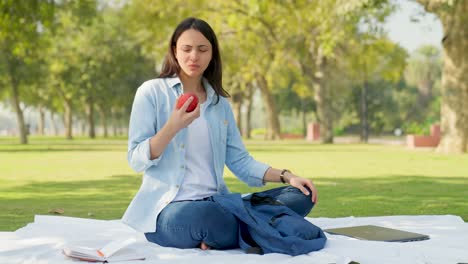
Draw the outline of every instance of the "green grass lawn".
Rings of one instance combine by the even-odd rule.
[[[449,214],[458,215],[468,221],[468,155],[443,155],[424,150],[411,150],[398,146],[366,145],[325,145],[311,144],[304,141],[284,141],[278,142],[246,141],[246,146],[255,158],[279,168],[288,168],[297,174],[312,179],[317,186],[319,196],[318,203],[309,216],[314,217],[370,216],[385,215],[418,215]],[[16,138],[0,137],[0,231],[11,231],[32,222],[35,214],[51,214],[54,209],[64,209],[63,215],[99,219],[115,219],[121,217],[131,199],[139,187],[142,176],[132,171],[126,163],[126,139],[76,139],[71,141],[55,138],[45,138],[31,137],[29,146],[18,145]],[[250,188],[235,178],[230,171],[225,170],[225,179],[232,192],[252,192],[266,188]],[[267,188],[281,186],[278,184],[268,184]]]

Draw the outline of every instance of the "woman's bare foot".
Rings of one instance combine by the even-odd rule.
[[[201,242],[200,247],[202,250],[209,250],[212,248],[205,243],[206,242]]]

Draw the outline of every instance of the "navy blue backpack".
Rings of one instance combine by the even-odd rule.
[[[236,216],[240,222],[239,231],[239,246],[249,253],[255,253],[259,254],[268,253],[280,253],[294,256],[308,253],[322,249],[325,245],[327,239],[323,231],[283,204],[264,194],[260,193],[254,193],[248,199],[243,198],[237,193],[223,195],[217,195],[213,196],[213,200],[221,205],[226,211],[230,212]]]

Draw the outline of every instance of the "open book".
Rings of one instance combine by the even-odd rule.
[[[128,239],[112,241],[101,248],[93,248],[82,246],[67,246],[63,248],[63,252],[66,256],[77,259],[85,261],[94,262],[114,262],[121,261],[140,260],[144,260],[145,257],[130,249],[125,247],[137,241],[135,238],[128,238]]]

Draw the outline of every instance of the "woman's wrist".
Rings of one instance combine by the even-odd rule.
[[[282,182],[285,184],[289,184],[291,179],[299,176],[294,175],[290,170],[286,169],[278,169],[270,167],[265,173],[263,180],[264,183],[269,182]]]
[[[290,184],[291,179],[299,176],[294,175],[289,169],[283,169],[280,174],[280,181],[285,184]]]
[[[280,173],[280,180],[283,184],[287,184],[289,183],[289,179],[287,179],[287,175],[285,175],[290,173],[290,170],[286,169],[283,169]]]

